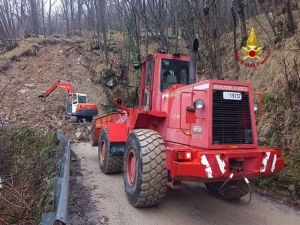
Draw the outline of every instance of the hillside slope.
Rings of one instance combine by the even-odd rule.
[[[256,31],[259,43],[262,47],[271,49],[271,54],[266,63],[254,68],[250,68],[235,62],[233,48],[232,33],[223,36],[222,47],[227,50],[228,55],[222,57],[223,79],[233,80],[250,81],[253,85],[256,93],[261,93],[263,96],[263,114],[259,121],[258,126],[259,141],[261,145],[271,145],[279,148],[283,150],[286,164],[286,168],[281,173],[269,178],[260,180],[257,185],[265,192],[274,194],[295,204],[300,206],[300,113],[300,31],[293,36],[284,38],[283,41],[275,45],[272,39],[272,31],[264,16],[260,16],[256,19],[250,19],[247,23],[248,28],[254,27]],[[299,28],[300,26],[300,19],[297,15],[296,20]]]
[[[67,93],[64,90],[58,89],[44,100],[37,97],[45,92],[50,85],[57,79],[63,80],[71,83],[78,92],[87,94],[89,102],[95,102],[99,106],[106,102],[106,98],[100,85],[95,85],[91,80],[88,63],[85,59],[85,54],[90,56],[91,52],[86,52],[77,42],[60,39],[48,39],[38,38],[25,41],[19,44],[19,47],[15,49],[11,52],[1,55],[0,64],[6,66],[4,72],[0,73],[0,119],[7,120],[10,127],[19,128],[23,127],[67,132],[72,139],[77,129],[81,129],[87,126],[72,123],[70,120],[65,118],[64,111],[64,100]],[[99,56],[93,55],[95,59],[100,61]]]

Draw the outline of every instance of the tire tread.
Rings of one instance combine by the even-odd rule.
[[[142,183],[141,188],[140,195],[136,202],[133,205],[136,207],[147,207],[159,204],[164,197],[166,193],[167,188],[166,184],[167,180],[167,172],[166,167],[165,156],[166,152],[164,143],[160,135],[155,131],[147,129],[138,129],[133,131],[139,141],[141,146],[142,166]]]
[[[113,174],[122,172],[123,164],[123,155],[109,155],[107,152],[107,158],[103,160],[105,160],[104,166],[102,168],[100,165],[100,168],[104,174]],[[102,138],[105,138],[103,137],[104,135],[106,136],[106,140],[109,142],[108,139],[108,133],[107,129],[104,128],[101,132],[98,145],[101,145],[98,147],[101,147]],[[110,146],[110,142],[109,144],[108,142],[108,147],[107,151],[109,151]]]

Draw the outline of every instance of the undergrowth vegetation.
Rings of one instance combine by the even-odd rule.
[[[222,37],[222,47],[225,49],[231,49],[231,53],[227,51],[232,57],[222,57],[222,79],[229,80],[237,80],[251,82],[255,93],[260,93],[263,97],[263,112],[262,116],[259,120],[258,127],[259,145],[273,146],[282,150],[285,161],[285,166],[284,170],[274,175],[264,178],[260,178],[255,181],[256,187],[262,192],[276,196],[285,201],[300,206],[300,106],[300,58],[299,53],[300,49],[299,42],[299,30],[292,36],[286,36],[280,41],[280,45],[276,44],[269,37],[272,32],[263,15],[258,15],[256,21],[252,18],[247,21],[248,27],[254,27],[257,35],[259,44],[265,49],[270,48],[272,53],[265,64],[254,68],[247,67],[236,62],[231,45],[232,39],[231,31]],[[297,16],[296,21],[299,28],[300,20]]]
[[[264,189],[264,193],[271,193],[283,198],[283,200],[299,206],[300,204],[300,170],[299,166],[300,162],[300,126],[299,105],[292,107],[291,108],[289,99],[286,96],[276,93],[270,93],[264,96],[263,100],[264,110],[263,108],[264,114],[259,124],[258,128],[260,139],[260,145],[268,145],[277,147],[283,150],[283,154],[285,161],[285,169],[281,172],[266,178],[258,180],[257,184],[260,189]]]
[[[0,177],[2,181],[0,188],[0,224],[38,224],[42,213],[52,209],[52,195],[54,180],[56,173],[57,155],[57,140],[54,132],[44,131],[37,131],[25,129],[19,130],[5,130],[0,131],[0,160],[1,164],[0,169]]]

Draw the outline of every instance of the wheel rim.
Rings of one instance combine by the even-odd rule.
[[[131,187],[135,185],[134,184],[136,179],[136,156],[133,150],[134,149],[131,149],[128,155],[127,160],[127,178],[128,182]]]
[[[102,163],[104,159],[106,152],[105,142],[103,141],[100,148],[99,147],[99,151],[100,155],[99,153],[100,157],[99,156],[100,159],[100,163]]]

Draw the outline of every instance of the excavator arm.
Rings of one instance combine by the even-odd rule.
[[[74,88],[73,85],[67,82],[59,80],[55,80],[55,82],[48,88],[46,92],[38,96],[41,97],[45,97],[43,98],[47,97],[59,87],[60,88],[65,89],[68,93],[72,93],[74,92]]]

